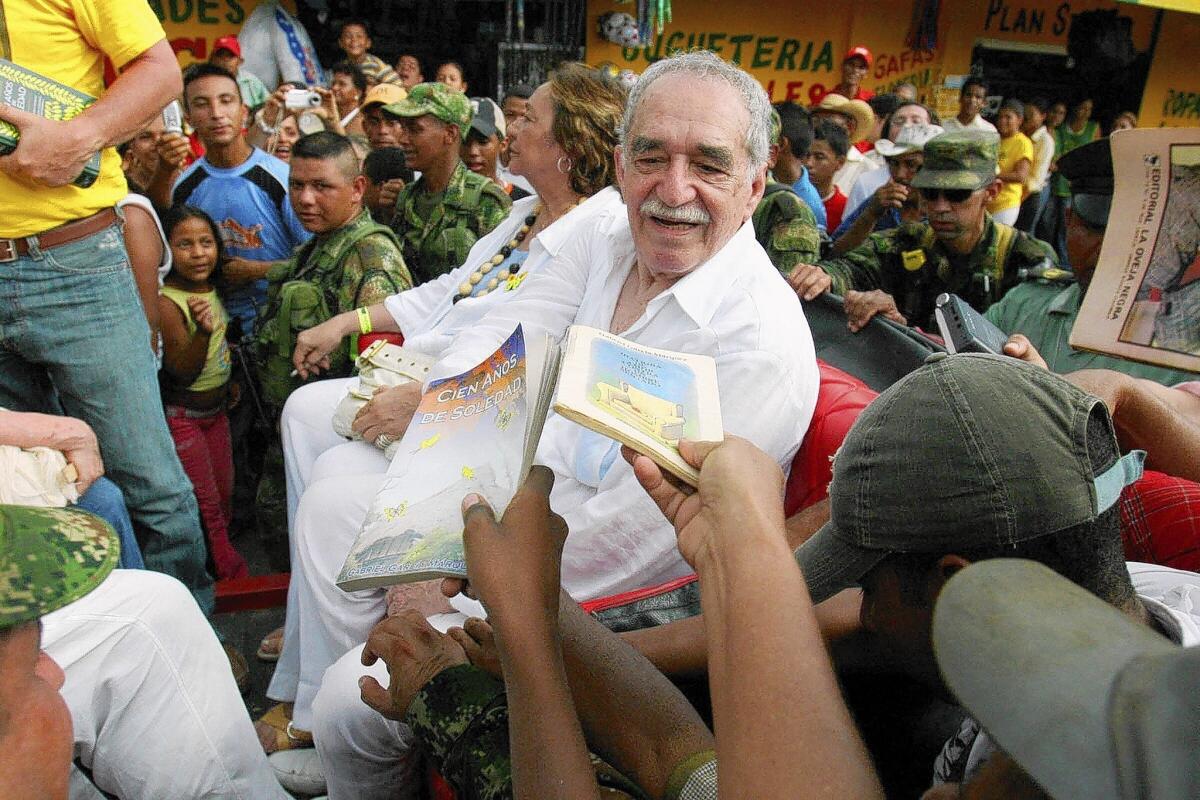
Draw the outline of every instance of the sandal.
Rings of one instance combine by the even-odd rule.
[[[314,746],[312,733],[294,727],[291,720],[292,703],[278,703],[270,708],[266,713],[255,722],[255,730],[266,754],[287,750],[310,748]]]
[[[255,656],[261,661],[273,663],[278,661],[281,655],[283,644],[284,630],[283,626],[273,630],[262,639]]]

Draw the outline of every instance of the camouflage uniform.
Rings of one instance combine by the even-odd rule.
[[[459,159],[446,187],[439,195],[426,192],[424,177],[404,187],[398,196],[392,227],[402,239],[404,257],[419,284],[437,278],[462,264],[476,241],[497,226],[508,214],[512,201],[500,186],[489,179],[470,172]],[[384,106],[383,113],[393,117],[412,118],[430,115],[445,123],[457,126],[462,140],[466,140],[474,114],[470,101],[463,93],[453,91],[439,83],[422,83],[412,88],[404,100]]]
[[[351,221],[335,231],[317,236],[296,251],[292,258],[273,267],[267,275],[270,282],[268,307],[259,320],[264,327],[279,314],[278,289],[287,281],[302,279],[314,282],[322,287],[330,314],[334,315],[381,302],[389,296],[412,287],[412,280],[392,230],[373,221],[368,210],[364,209]],[[257,519],[260,532],[268,539],[281,539],[286,536],[286,495],[281,444],[278,436],[272,436],[264,454],[263,470],[257,489]],[[354,361],[350,356],[350,342],[345,342],[330,356],[331,368],[322,374],[323,378],[347,377],[351,373]],[[281,409],[271,407],[271,425],[276,427]]]
[[[511,760],[509,742],[507,699],[502,681],[468,663],[443,670],[415,694],[404,721],[411,729],[422,751],[434,768],[453,785],[460,800],[499,800],[513,797]],[[634,784],[593,753],[591,759],[599,784],[606,789],[605,797],[646,797]],[[672,776],[672,783],[681,787],[687,780],[682,767],[698,768],[713,757],[711,752],[689,757]]]
[[[832,278],[831,291],[843,294],[850,289],[861,291],[880,289],[892,295],[900,312],[914,325],[936,330],[933,313],[937,296],[944,292],[955,293],[976,309],[983,312],[1019,282],[1022,271],[1058,263],[1050,246],[1006,225],[997,223],[985,212],[983,233],[975,248],[964,257],[950,258],[927,222],[904,223],[898,228],[872,234],[863,244],[840,257],[818,263]],[[990,132],[966,130],[938,135],[924,144],[925,163],[913,180],[913,188],[976,191],[993,182],[996,172],[999,136]]]
[[[448,186],[436,199],[426,196],[423,178],[404,187],[397,198],[397,208],[391,226],[402,238],[405,260],[410,264],[419,283],[437,278],[462,264],[476,241],[489,232],[508,216],[512,201],[499,186],[489,179],[472,172],[460,161],[457,165]],[[421,205],[433,208],[432,213],[423,216],[420,210]]]
[[[81,598],[99,585],[118,563],[120,550],[118,538],[107,522],[86,512],[62,508],[36,508],[20,506],[0,506],[0,630],[34,622],[43,616]]]
[[[1200,166],[1176,166],[1172,167],[1171,185],[1159,235],[1138,298],[1149,299],[1152,288],[1161,291],[1161,303],[1154,325],[1154,346],[1177,351],[1200,354],[1200,279],[1193,278],[1184,284],[1185,273],[1195,264],[1200,263]]]
[[[819,260],[821,252],[821,239],[815,216],[810,208],[786,185],[771,182],[767,186],[764,195],[752,217],[756,237],[777,269],[785,275],[790,274],[797,264],[813,264]]]
[[[1047,244],[993,220],[986,215],[983,234],[974,251],[954,265],[941,247],[928,223],[905,223],[897,228],[870,235],[865,243],[840,257],[818,262],[832,279],[831,291],[842,294],[851,289],[861,291],[881,289],[894,297],[898,308],[911,324],[934,330],[933,313],[936,297],[943,292],[956,293],[977,310],[985,310],[1019,282],[1021,271],[1057,261],[1053,251]],[[1000,232],[1011,239],[1007,255],[1002,252]]]

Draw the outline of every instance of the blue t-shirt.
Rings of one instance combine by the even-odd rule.
[[[208,212],[220,228],[227,255],[262,261],[273,261],[287,259],[296,247],[307,241],[313,235],[302,227],[289,202],[287,192],[289,166],[284,162],[255,147],[250,158],[237,167],[225,169],[215,167],[204,158],[197,160],[180,177],[173,188],[172,203],[187,203]],[[259,308],[265,303],[267,280],[262,280],[221,291],[221,298],[230,316],[241,319],[243,334],[251,331]]]
[[[844,216],[841,223],[830,238],[835,242],[845,234],[859,217],[865,212],[872,198],[868,197],[864,202],[860,203],[858,207]],[[893,207],[888,207],[879,217],[872,232],[878,232],[899,227],[901,220],[899,210]]]
[[[827,230],[828,219],[825,207],[820,195],[811,181],[806,167],[802,167],[801,175],[792,186],[793,191],[808,205],[815,215],[819,230],[823,232]]]

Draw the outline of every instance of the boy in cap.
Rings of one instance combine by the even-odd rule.
[[[985,316],[1003,332],[1027,336],[1052,371],[1062,374],[1084,369],[1107,369],[1170,386],[1197,379],[1195,373],[1132,361],[1104,354],[1076,350],[1069,345],[1069,338],[1098,261],[1106,229],[1113,192],[1113,166],[1109,139],[1103,138],[1074,149],[1058,159],[1058,172],[1069,184],[1074,202],[1066,215],[1068,256],[1073,274],[1060,270],[1033,270],[999,302],[986,310]]]
[[[0,744],[6,756],[0,760],[0,784],[9,800],[59,800],[71,796],[95,796],[98,790],[128,800],[168,797],[233,796],[287,798],[255,744],[254,735],[219,642],[189,594],[178,581],[155,572],[115,570],[120,550],[112,528],[95,516],[75,510],[0,506]],[[73,757],[87,772],[71,767]]]
[[[924,144],[924,163],[911,185],[920,191],[926,221],[905,223],[894,229],[871,235],[862,245],[841,256],[819,262],[830,283],[819,275],[810,290],[830,289],[845,296],[850,329],[857,332],[877,313],[897,322],[935,329],[933,314],[936,297],[943,292],[954,292],[979,311],[985,310],[1020,280],[1021,271],[1057,263],[1050,247],[1009,226],[993,222],[985,207],[1000,189],[996,175],[998,136],[984,132],[965,131],[943,133]]]
[[[905,222],[923,222],[918,192],[912,188],[912,182],[924,163],[924,144],[945,131],[938,125],[905,125],[897,134],[895,140],[881,139],[876,142],[875,151],[885,158],[889,180],[856,208],[851,210],[833,234],[833,254],[840,255],[852,250],[863,242],[870,233],[893,229]]]
[[[476,241],[506,217],[512,201],[498,184],[467,169],[460,157],[461,144],[466,139],[473,115],[470,99],[440,83],[423,83],[413,87],[406,99],[383,107],[384,115],[402,120],[407,140],[403,145],[409,167],[422,173],[420,178],[403,189],[397,198],[392,227],[402,239],[404,260],[412,272],[416,285],[440,276],[461,264]]]
[[[532,194],[499,176],[499,157],[504,148],[506,133],[506,118],[497,104],[488,97],[470,98],[474,113],[461,152],[462,159],[470,171],[485,176],[502,187],[513,201],[527,197]]]
[[[388,83],[382,83],[370,88],[364,96],[360,111],[363,121],[363,129],[372,150],[393,147],[402,147],[404,142],[403,126],[398,118],[385,115],[382,109],[388,105],[400,102],[407,97],[407,91],[402,87]]]
[[[236,77],[243,103],[253,111],[265,104],[271,94],[260,79],[249,70],[245,69],[239,41],[235,35],[227,35],[218,38],[214,43],[209,62],[228,71]]]
[[[871,52],[866,46],[858,45],[852,47],[846,52],[841,65],[841,80],[829,91],[847,98],[866,101],[874,97],[875,93],[870,90],[862,88],[861,83],[866,76],[873,62],[873,57]]]

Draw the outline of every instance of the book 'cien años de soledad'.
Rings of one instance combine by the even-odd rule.
[[[557,383],[553,406],[559,414],[651,457],[662,467],[694,486],[699,476],[677,453],[680,438],[717,442],[723,437],[715,368],[712,358],[649,348],[593,328],[571,326],[564,347],[544,336],[528,344],[519,325],[501,347],[476,367],[460,375],[433,382],[427,387],[336,582],[346,592],[443,576],[466,577],[460,504],[467,493],[483,495],[500,517],[530,469]]]
[[[0,101],[15,108],[52,120],[65,121],[73,118],[95,102],[96,98],[65,85],[4,59],[0,59]],[[13,152],[18,145],[20,137],[19,129],[9,123],[0,120],[0,156]],[[86,163],[83,171],[74,181],[74,185],[84,188],[91,186],[97,179],[100,173],[100,153],[96,152]]]

